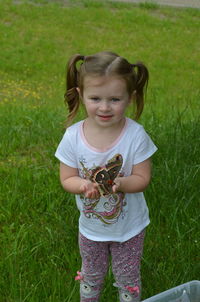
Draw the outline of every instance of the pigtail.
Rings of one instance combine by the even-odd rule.
[[[67,118],[67,126],[69,125],[75,116],[78,110],[80,103],[79,94],[77,90],[78,84],[79,71],[77,70],[76,63],[80,60],[84,60],[84,56],[80,55],[81,54],[77,54],[73,56],[72,56],[68,63],[67,67],[66,84],[66,92],[64,96],[66,105],[68,106],[68,110],[69,112]]]
[[[136,86],[135,90],[136,102],[137,111],[136,109],[136,117],[134,118],[138,119],[139,118],[143,111],[144,105],[144,95],[146,91],[148,83],[149,78],[149,74],[148,70],[144,64],[140,62],[133,64],[133,67],[137,68],[136,77]]]

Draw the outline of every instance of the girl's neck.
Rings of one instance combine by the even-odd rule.
[[[117,127],[95,127],[88,117],[84,122],[83,127],[83,132],[85,139],[89,145],[93,147],[102,151],[104,151],[110,148],[118,139],[121,136],[126,123],[126,118],[123,118],[120,123],[118,123]]]

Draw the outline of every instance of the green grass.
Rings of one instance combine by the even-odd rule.
[[[199,86],[200,71],[199,52],[200,43],[199,34],[199,10],[162,8],[158,6],[139,6],[123,3],[88,1],[22,1],[0,0],[0,78],[0,171],[1,175],[0,206],[0,240],[1,244],[0,259],[0,302],[78,302],[78,285],[74,281],[74,277],[80,268],[80,259],[77,242],[78,222],[78,214],[73,197],[62,190],[59,182],[58,163],[54,156],[55,149],[63,133],[66,114],[63,101],[66,61],[73,53],[89,54],[102,50],[112,50],[126,57],[132,62],[142,60],[148,65],[150,72],[150,80],[146,107],[141,122],[152,136],[159,149],[153,160],[153,180],[146,193],[152,222],[147,231],[142,267],[143,299],[182,283],[199,278],[199,196],[199,135],[200,131],[199,110],[200,91]],[[101,301],[116,300],[116,289],[112,287],[113,277],[109,271]],[[80,112],[79,119],[84,116]]]

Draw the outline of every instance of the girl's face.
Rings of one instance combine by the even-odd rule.
[[[86,76],[84,80],[83,87],[83,93],[82,98],[88,115],[88,119],[91,123],[91,125],[99,127],[119,127],[121,123],[124,123],[125,111],[131,100],[131,98],[128,93],[126,83],[124,79],[116,76]]]

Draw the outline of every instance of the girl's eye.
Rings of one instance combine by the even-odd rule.
[[[95,101],[99,101],[101,99],[97,97],[91,97],[91,100],[97,102]]]
[[[112,98],[112,102],[117,102],[121,100],[118,98]]]

